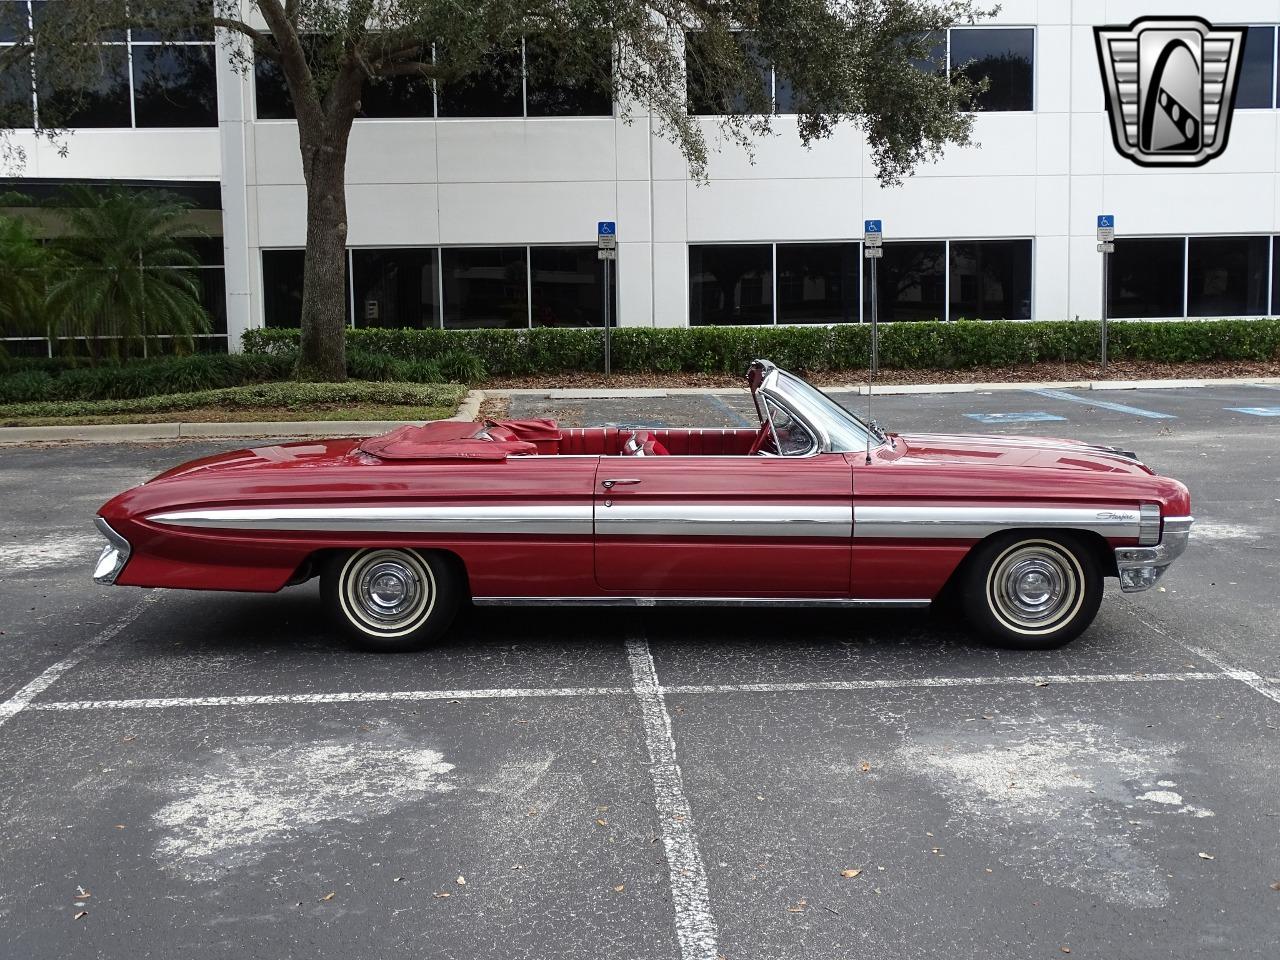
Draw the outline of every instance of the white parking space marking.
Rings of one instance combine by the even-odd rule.
[[[635,688],[609,687],[570,687],[562,688],[503,688],[275,694],[30,702],[25,708],[30,711],[61,712],[287,705],[468,700],[573,697],[611,697],[636,695]],[[1040,686],[1084,684],[1220,681],[1233,678],[1223,672],[1178,672],[1117,674],[1067,674],[902,678],[874,680],[675,685],[663,688],[664,693],[694,694],[816,692],[961,687],[1010,686]]]
[[[618,696],[632,693],[630,689],[618,687],[579,687],[575,688],[501,688],[479,689],[346,692],[303,694],[275,694],[228,696],[156,698],[79,701],[52,701],[29,705],[29,709],[59,712],[94,710],[123,710],[201,707],[229,707],[347,703],[439,701],[475,699]]]
[[[1253,416],[1264,417],[1280,417],[1280,407],[1226,407],[1225,410],[1233,412],[1238,412]]]
[[[1080,397],[1065,391],[1053,389],[1032,389],[1027,391],[1043,397],[1076,403],[1116,412],[1125,413],[1149,419],[1176,419],[1175,415],[1135,407],[1123,404]]]
[[[667,692],[686,694],[706,693],[855,691],[860,690],[886,690],[920,688],[1000,686],[1005,685],[1039,686],[1096,683],[1175,682],[1222,680],[1224,675],[1212,672],[1178,672],[1171,673],[1018,675],[1014,676],[903,678],[877,680],[832,681],[730,684],[712,685],[675,685],[665,688]]]
[[[634,693],[640,704],[661,831],[668,862],[676,929],[682,960],[718,960],[718,929],[711,911],[706,873],[697,845],[690,805],[685,795],[668,711],[647,641],[642,638],[628,638],[626,646],[632,673]]]
[[[9,699],[0,704],[0,727],[18,714],[31,707],[34,699],[46,690],[64,674],[78,664],[94,649],[112,639],[137,619],[148,606],[159,598],[160,594],[152,592],[146,595],[118,621],[76,648],[66,657],[49,667],[38,676],[15,692]]]
[[[1193,654],[1218,667],[1221,672],[1220,676],[1240,682],[1276,703],[1280,703],[1280,679],[1264,677],[1256,672],[1240,669],[1215,652],[1186,643],[1143,617],[1138,612],[1130,610],[1135,619],[1154,632],[1176,643]]]

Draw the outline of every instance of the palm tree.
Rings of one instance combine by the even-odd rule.
[[[172,196],[121,191],[118,187],[101,191],[78,185],[67,188],[59,205],[64,211],[68,233],[55,243],[61,262],[58,277],[49,285],[48,306],[53,326],[61,336],[95,338],[88,340],[92,356],[105,344],[112,356],[129,355],[139,342],[145,354],[147,336],[173,336],[176,347],[190,349],[193,334],[209,330],[210,318],[200,302],[200,289],[194,269],[200,262],[182,233],[191,233],[185,202]]]
[[[43,336],[46,332],[44,314],[45,280],[48,255],[34,238],[29,227],[23,221],[10,217],[0,216],[0,336]]]

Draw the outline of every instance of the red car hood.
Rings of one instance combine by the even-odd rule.
[[[1152,471],[1134,458],[1115,448],[1092,445],[1079,441],[1056,438],[933,434],[894,434],[895,438],[904,445],[902,460],[935,463],[1048,468],[1066,470],[1137,475],[1151,475]]]

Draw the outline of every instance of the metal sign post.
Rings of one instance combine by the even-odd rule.
[[[1109,257],[1114,252],[1115,226],[1115,219],[1113,215],[1097,215],[1097,249],[1102,255],[1101,337],[1100,359],[1102,372],[1106,373],[1108,362],[1107,352],[1108,344],[1108,331]]]
[[[602,261],[603,273],[603,297],[602,312],[604,327],[604,372],[606,376],[611,376],[611,332],[612,320],[610,315],[612,302],[610,286],[611,263],[617,260],[616,230],[616,221],[599,221],[597,226],[598,260]]]
[[[864,256],[871,261],[870,282],[871,330],[870,373],[873,377],[878,370],[878,307],[877,284],[877,260],[883,257],[883,241],[882,220],[865,220],[864,225]]]

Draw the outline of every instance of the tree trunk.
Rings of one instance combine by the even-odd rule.
[[[307,246],[305,251],[300,353],[297,371],[298,379],[327,382],[341,382],[346,379],[345,344],[347,301],[345,282],[347,261],[346,244],[348,230],[345,191],[345,165],[349,124],[340,125],[340,131],[304,132],[300,121],[300,135],[307,194]]]

